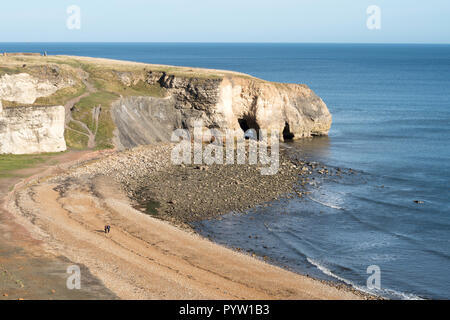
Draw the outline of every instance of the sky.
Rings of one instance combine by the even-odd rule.
[[[15,1],[2,1],[0,12],[0,42],[201,42],[319,42],[360,43],[450,43],[450,0],[265,0],[84,0],[17,0]],[[370,5],[378,5],[380,14],[375,17],[366,13]],[[366,24],[368,19],[379,21],[379,29],[369,29]],[[75,10],[68,13],[68,8],[74,5],[80,9],[79,20]]]

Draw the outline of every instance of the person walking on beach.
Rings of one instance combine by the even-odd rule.
[[[104,230],[106,235],[107,232],[108,234],[108,225],[105,225]]]
[[[108,232],[109,234],[111,230],[111,226],[109,224],[107,227]]]

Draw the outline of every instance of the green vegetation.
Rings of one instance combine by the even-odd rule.
[[[159,85],[151,85],[142,80],[145,75],[144,71],[129,72],[130,77],[140,79],[135,81],[131,85],[127,86],[119,79],[118,72],[110,68],[99,67],[95,65],[87,64],[83,64],[82,67],[90,76],[89,80],[94,86],[97,91],[82,99],[76,104],[72,114],[73,119],[83,122],[89,129],[92,133],[96,133],[95,139],[96,145],[96,149],[107,149],[114,148],[112,140],[115,127],[111,114],[111,104],[122,96],[142,96],[165,97],[167,92]],[[88,139],[85,135],[72,131],[66,133],[66,141],[69,147],[79,149],[87,148]],[[78,131],[89,134],[83,127],[72,122],[69,126]],[[102,108],[98,119],[98,123],[95,122],[93,109],[99,106]]]
[[[92,93],[92,94],[80,100],[75,106],[72,115],[74,119],[84,123],[92,133],[96,133],[95,142],[96,140],[96,149],[109,149],[114,147],[112,140],[115,127],[110,112],[110,105],[120,97],[114,93],[103,91]],[[87,147],[88,137],[73,131],[67,130],[66,135],[66,142],[71,148],[82,149]],[[93,115],[93,108],[101,105],[101,111],[98,119],[98,123],[96,123]],[[71,122],[70,127],[78,131],[83,132],[88,134],[84,128],[75,122]]]
[[[74,58],[71,58],[63,56],[47,56],[49,57],[45,57],[47,63],[52,63],[64,66],[64,65],[68,65],[75,69],[82,69],[83,65],[83,63],[79,61]]]
[[[99,60],[88,58],[89,63],[85,63],[83,67],[89,67],[85,71],[92,73],[95,71],[102,73],[110,71],[123,72],[128,72],[136,74],[150,71],[155,72],[161,72],[179,77],[189,78],[210,79],[221,79],[227,74],[231,74],[244,77],[251,77],[244,74],[226,71],[183,67],[162,65],[154,65],[142,63],[138,63],[127,61]]]
[[[48,97],[41,97],[36,100],[35,105],[46,106],[64,105],[67,101],[83,94],[86,92],[86,86],[82,82],[78,82],[75,86],[68,87],[61,89],[57,91],[52,95]]]
[[[3,106],[6,107],[31,106],[47,106],[64,105],[68,101],[83,94],[86,90],[86,86],[80,82],[75,85],[70,87],[63,88],[57,91],[53,94],[47,97],[41,97],[36,99],[35,103],[28,105],[21,103],[14,102],[3,100],[2,101]]]
[[[86,148],[88,144],[88,138],[86,135],[73,131],[69,129],[66,129],[64,134],[65,136],[66,144],[71,148],[77,150],[81,150]]]
[[[160,203],[157,201],[151,200],[145,203],[145,212],[149,215],[157,215],[158,213],[158,208],[160,207]]]
[[[102,112],[105,107],[106,108],[112,104],[112,102],[119,98],[119,96],[113,93],[103,91],[99,91],[91,94],[88,96],[82,99],[76,104],[74,109],[72,113],[73,118],[82,122],[86,124],[89,129],[94,133],[96,129],[95,124],[93,117],[93,108],[97,106],[102,106]]]
[[[114,134],[115,127],[114,123],[112,119],[111,112],[110,108],[106,108],[108,109],[102,111],[99,116],[98,127],[96,135],[96,150],[109,149],[113,149],[114,145],[112,141]]]
[[[15,74],[20,73],[20,70],[16,68],[4,67],[0,67],[0,76],[2,76],[6,74]]]
[[[47,154],[31,155],[0,155],[0,178],[4,178],[18,176],[14,172],[21,169],[29,168],[41,163],[48,161],[50,157],[57,153],[45,153]]]
[[[84,70],[90,74],[90,79],[98,90],[113,93],[117,95],[130,96],[142,96],[165,97],[166,93],[165,89],[158,85],[150,85],[144,81],[146,74],[144,69],[133,71],[128,71],[116,70],[115,68],[103,67],[95,65],[85,65]],[[128,86],[123,83],[119,78],[119,73],[126,73],[131,78],[133,78],[132,83]]]
[[[69,100],[79,96],[86,92],[86,87],[80,79],[79,79],[75,69],[67,65],[59,66],[51,64],[43,65],[30,65],[23,63],[24,64],[6,67],[0,67],[0,76],[4,74],[10,74],[27,73],[39,79],[59,80],[63,79],[67,80],[70,79],[76,84],[60,89],[50,96],[38,98],[34,103],[29,105],[3,100],[2,102],[4,107],[31,106],[47,106],[64,105]],[[15,62],[26,62],[26,58],[16,58]]]

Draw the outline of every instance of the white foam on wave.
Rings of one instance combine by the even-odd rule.
[[[323,202],[320,201],[312,198],[313,197],[308,197],[310,200],[320,204],[324,206],[339,210],[343,210],[343,208],[336,205],[331,204]]]
[[[323,273],[355,288],[355,289],[365,293],[372,294],[387,298],[393,297],[398,299],[405,300],[423,300],[422,298],[416,295],[412,294],[405,293],[390,289],[370,290],[368,288],[359,286],[355,284],[351,281],[347,279],[341,277],[335,274],[330,270],[316,261],[310,258],[306,258],[308,262],[313,265]]]

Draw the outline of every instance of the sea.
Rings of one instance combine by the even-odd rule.
[[[220,244],[268,257],[269,262],[299,273],[326,280],[346,283],[358,289],[392,299],[450,299],[450,45],[392,44],[318,44],[212,43],[0,43],[0,51],[31,52],[98,57],[171,65],[233,70],[271,81],[308,84],[324,101],[333,115],[333,124],[329,136],[303,140],[283,145],[295,156],[333,168],[352,169],[352,174],[318,177],[307,187],[309,193],[305,198],[277,200],[268,207],[258,207],[243,213],[230,213],[218,219],[198,222],[193,226],[199,233]]]

